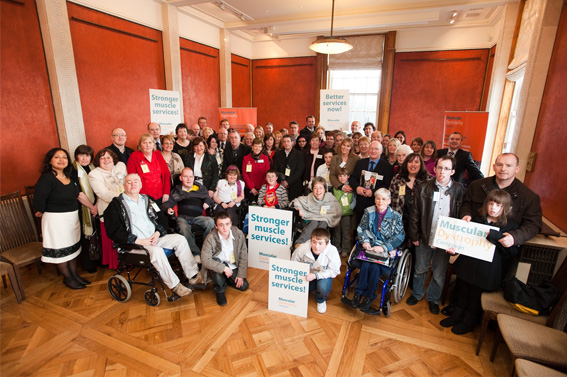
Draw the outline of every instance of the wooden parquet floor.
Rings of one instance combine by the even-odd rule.
[[[249,268],[248,274],[250,289],[246,292],[227,289],[228,306],[218,307],[211,287],[169,304],[163,297],[160,307],[148,307],[143,298],[145,287],[134,287],[131,300],[125,303],[114,302],[107,288],[107,280],[114,272],[102,269],[94,274],[83,274],[94,283],[84,290],[73,291],[66,288],[51,266],[46,267],[41,275],[30,266],[24,273],[27,300],[18,305],[11,287],[1,289],[1,375],[6,377],[31,376],[353,376],[510,376],[512,362],[505,345],[501,345],[494,363],[490,363],[489,355],[493,334],[489,333],[479,357],[474,354],[478,332],[459,337],[438,325],[443,315],[431,316],[425,302],[409,308],[404,302],[392,305],[391,318],[372,317],[344,306],[340,301],[343,280],[340,275],[334,282],[326,314],[317,314],[315,301],[310,298],[308,318],[304,318],[268,311],[268,272]]]

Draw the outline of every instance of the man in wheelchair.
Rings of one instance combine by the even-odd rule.
[[[159,273],[164,283],[175,293],[180,296],[185,296],[191,294],[192,290],[184,286],[173,270],[163,249],[172,249],[179,260],[185,275],[189,278],[189,285],[202,283],[202,278],[185,237],[178,234],[166,234],[165,230],[158,222],[157,213],[160,209],[150,197],[139,193],[142,186],[141,180],[138,174],[128,174],[124,180],[124,193],[114,198],[105,211],[105,226],[110,239],[119,244],[135,244],[144,246],[148,253],[152,264]],[[134,250],[133,254],[141,250]]]
[[[368,314],[379,314],[379,312],[371,307],[377,297],[376,293],[380,276],[389,276],[391,271],[390,262],[396,255],[397,249],[403,242],[405,236],[401,215],[390,208],[391,197],[388,189],[381,188],[375,192],[375,205],[364,210],[363,216],[357,230],[359,244],[352,257],[358,259],[357,263],[360,267],[356,289],[352,300],[344,300],[343,302]]]

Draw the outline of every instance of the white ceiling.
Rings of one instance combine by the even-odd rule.
[[[161,0],[165,2],[177,6],[182,12],[186,12],[216,26],[231,30],[251,40],[280,39],[324,35],[330,35],[332,0],[217,0],[213,1],[195,0]],[[449,1],[445,0],[434,1],[414,0],[335,0],[335,10],[334,35],[347,35],[373,33],[412,27],[427,27],[450,26],[449,22],[452,14],[456,11],[455,21],[452,27],[482,26],[491,25],[498,20],[502,6],[511,0],[496,1],[478,0]]]

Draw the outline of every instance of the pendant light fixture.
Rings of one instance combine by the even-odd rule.
[[[320,37],[308,47],[317,53],[326,54],[337,54],[345,52],[350,50],[354,47],[343,38],[339,37],[333,37],[334,11],[335,0],[332,0],[332,7],[331,30],[329,37]]]

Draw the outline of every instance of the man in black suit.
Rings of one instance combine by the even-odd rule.
[[[301,180],[305,165],[304,155],[298,150],[293,147],[293,143],[291,135],[284,135],[282,139],[283,149],[276,152],[274,156],[273,166],[275,171],[277,172],[282,185],[288,189],[290,201],[296,198],[302,194],[302,187]]]
[[[438,157],[448,155],[456,159],[455,173],[453,177],[453,181],[462,182],[463,171],[467,170],[472,181],[483,178],[484,176],[474,161],[470,152],[460,149],[460,147],[463,141],[463,135],[459,132],[453,132],[449,137],[449,148],[440,149],[438,152]]]
[[[127,137],[125,130],[121,128],[116,128],[112,130],[111,137],[113,143],[106,148],[113,151],[118,157],[120,161],[126,164],[133,150],[125,145]]]
[[[251,149],[250,147],[240,143],[240,137],[239,132],[233,129],[229,133],[229,144],[225,148],[223,155],[223,166],[222,171],[225,172],[229,165],[234,165],[242,172],[243,157],[251,153]]]
[[[359,223],[366,208],[374,205],[374,193],[380,188],[384,188],[388,189],[394,174],[393,168],[386,159],[379,158],[382,154],[382,145],[378,141],[374,141],[370,144],[369,153],[369,158],[360,159],[356,164],[352,174],[351,174],[348,182],[357,195],[357,200],[355,210],[357,224]]]
[[[311,115],[306,117],[306,126],[300,131],[300,135],[302,135],[309,139],[309,136],[314,132],[315,128],[315,117]]]

